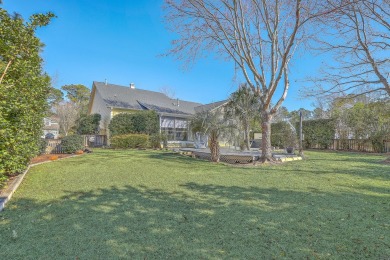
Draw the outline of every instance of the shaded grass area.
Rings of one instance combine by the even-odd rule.
[[[308,159],[279,165],[253,168],[240,168],[220,165],[159,151],[128,151],[96,150],[95,153],[37,166],[32,169],[4,212],[0,213],[0,259],[130,259],[213,259],[230,258],[253,259],[330,258],[335,259],[386,259],[390,257],[390,166],[378,163],[385,158],[380,156],[341,153],[307,152]]]

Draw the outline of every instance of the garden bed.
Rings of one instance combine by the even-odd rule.
[[[36,157],[31,160],[30,164],[43,163],[41,162],[51,161],[50,157],[51,159],[54,156],[58,156],[57,160],[58,159],[67,158],[67,157],[74,156],[74,154],[44,154]]]

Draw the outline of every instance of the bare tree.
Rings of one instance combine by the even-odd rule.
[[[166,19],[171,29],[179,35],[178,39],[173,42],[173,47],[170,53],[183,60],[191,62],[205,51],[215,52],[221,56],[234,61],[239,72],[241,72],[247,83],[260,101],[260,111],[262,119],[262,153],[263,161],[272,160],[271,147],[271,120],[285,99],[289,88],[289,66],[292,58],[298,46],[308,38],[307,22],[324,13],[322,6],[322,1],[310,0],[165,0]]]
[[[333,53],[335,58],[321,70],[321,77],[310,79],[315,83],[316,87],[305,91],[308,95],[319,95],[323,97],[329,96],[331,97],[337,94],[348,94],[352,93],[359,95],[377,92],[386,93],[390,96],[390,87],[389,83],[390,67],[390,1],[386,0],[349,0],[347,5],[326,17],[322,17],[324,36],[320,42],[322,46],[321,50],[327,52]],[[335,7],[338,1],[334,0],[327,0],[329,5]]]
[[[167,96],[172,99],[175,99],[176,97],[176,93],[174,89],[168,86],[164,86],[160,88],[159,91]]]
[[[58,116],[59,120],[60,129],[61,129],[65,136],[67,136],[73,127],[75,127],[77,121],[80,115],[80,109],[77,103],[69,102],[62,102],[54,106],[55,112],[55,114]]]

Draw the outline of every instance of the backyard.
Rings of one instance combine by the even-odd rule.
[[[232,258],[254,259],[293,258],[390,259],[390,166],[382,162],[386,156],[335,152],[306,152],[307,160],[274,165],[252,167],[228,166],[194,159],[163,151],[97,150],[93,153],[37,166],[32,168],[4,211],[0,213],[0,259],[116,259],[121,258],[144,259],[209,259]]]

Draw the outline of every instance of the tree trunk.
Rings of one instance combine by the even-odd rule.
[[[303,148],[303,133],[302,129],[303,117],[301,110],[300,112],[300,119],[299,136],[299,156],[304,157]]]
[[[209,138],[209,146],[211,154],[211,160],[214,162],[219,162],[220,158],[220,149],[218,140],[218,136],[216,133],[212,132],[211,131]]]
[[[262,114],[262,160],[263,162],[268,161],[273,161],[272,157],[271,138],[271,123],[272,115],[267,111],[263,111]]]
[[[7,72],[7,71],[12,63],[12,60],[10,60],[7,64],[5,69],[0,78],[0,84],[1,84]]]
[[[250,144],[249,129],[249,124],[246,120],[245,125],[245,139],[246,147],[249,152],[250,149]]]

